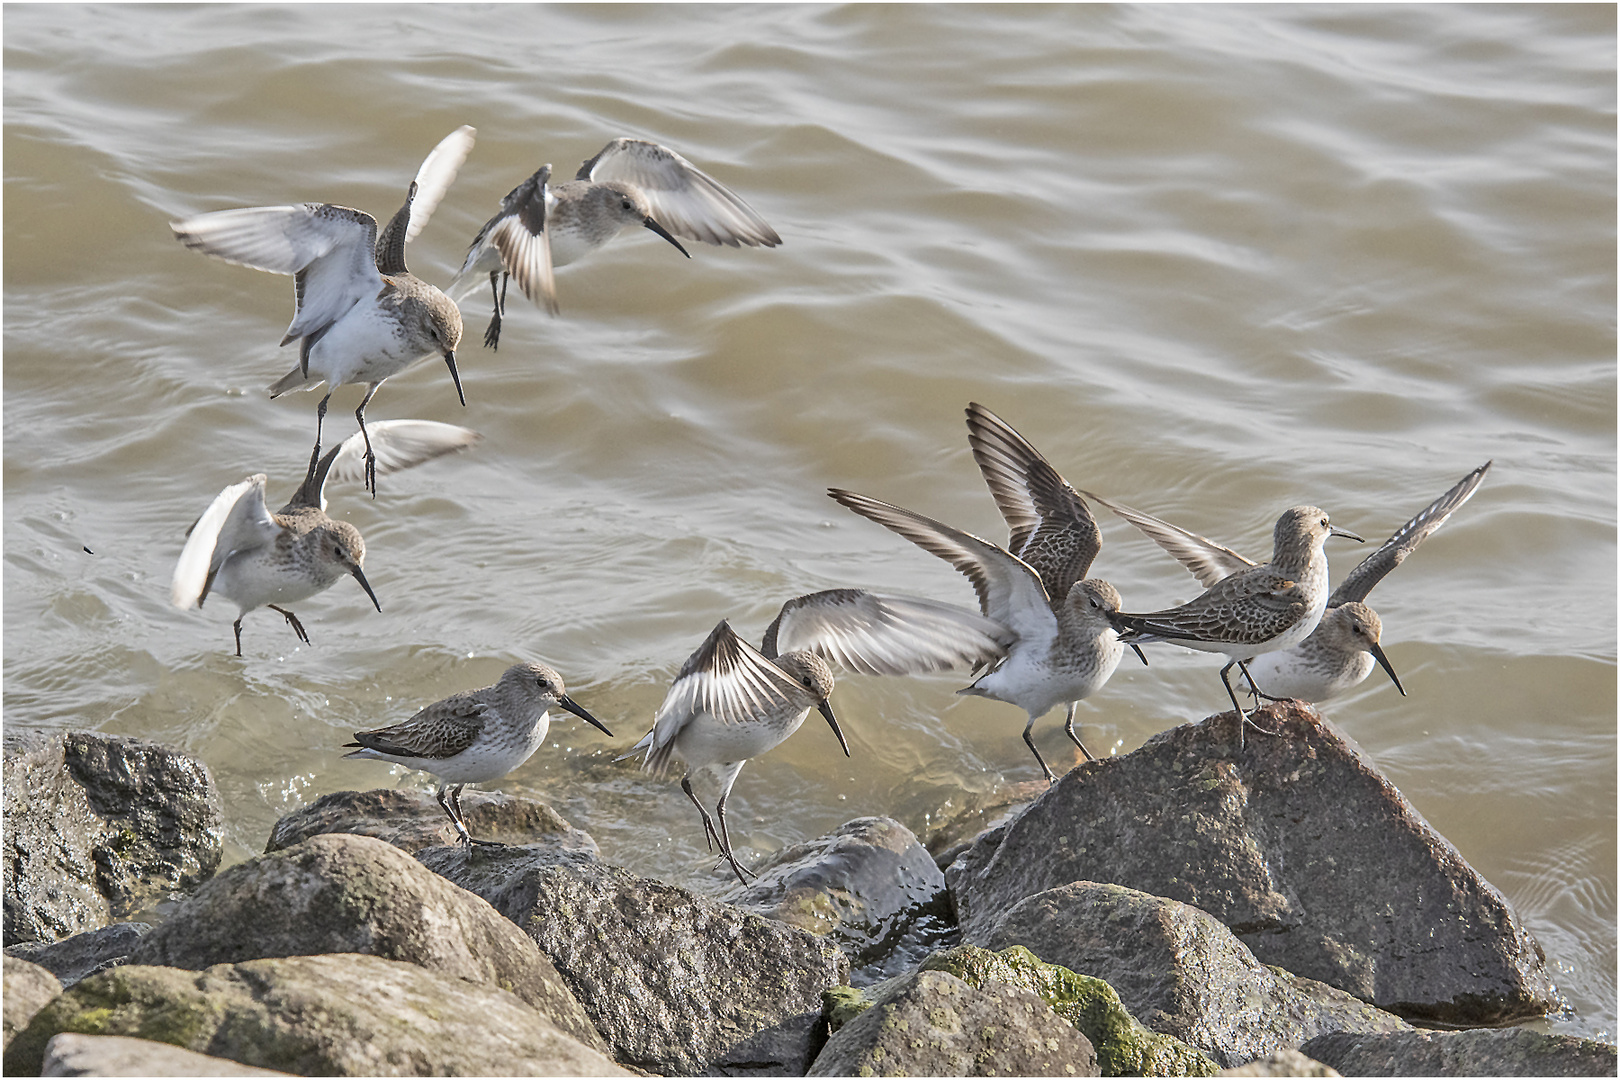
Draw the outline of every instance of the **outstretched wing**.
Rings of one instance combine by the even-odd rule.
[[[1448,519],[1450,515],[1471,497],[1492,465],[1491,460],[1464,476],[1459,482],[1406,523],[1352,571],[1330,596],[1328,606],[1333,607],[1364,600],[1381,579],[1397,566]]]
[[[686,238],[717,245],[774,247],[782,242],[777,232],[738,195],[669,148],[649,141],[621,137],[612,141],[582,165],[575,179],[595,181],[620,180],[634,185],[648,197],[654,219],[671,232]]]
[[[469,429],[439,422],[413,419],[370,422],[367,426],[376,460],[376,475],[381,476],[411,468],[446,454],[466,449],[481,441],[482,435]],[[366,450],[364,436],[357,432],[326,455],[331,459],[324,476],[317,476],[313,500],[303,488],[294,501],[326,508],[323,483],[328,479],[343,482],[363,480]]]
[[[430,219],[474,145],[476,130],[473,126],[463,125],[441,140],[422,163],[414,179],[417,188],[411,208],[409,224],[405,232],[405,242],[413,241]]]
[[[201,607],[220,568],[234,552],[272,542],[279,531],[265,504],[266,475],[261,472],[222,490],[191,528],[176,567],[171,586],[171,603],[181,608]]]
[[[1015,637],[1006,627],[968,609],[925,599],[883,595],[852,589],[836,589],[789,599],[766,632],[762,652],[767,658],[796,650],[808,650],[851,670],[866,674],[899,675],[961,667],[978,667],[1003,655]]]
[[[1160,519],[1086,491],[1081,491],[1084,496],[1095,501],[1131,523],[1185,566],[1208,589],[1226,577],[1258,564],[1232,550]]]

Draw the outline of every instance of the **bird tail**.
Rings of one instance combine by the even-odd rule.
[[[662,745],[654,745],[655,729],[650,731],[625,753],[618,756],[615,760],[626,760],[644,752],[646,756],[642,764],[643,770],[656,776],[662,776],[670,765],[674,742],[673,738]]]
[[[291,391],[311,389],[322,380],[317,376],[313,377],[306,376],[300,366],[295,366],[288,374],[269,387],[269,397],[274,398]]]

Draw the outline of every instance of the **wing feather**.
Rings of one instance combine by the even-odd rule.
[[[1335,607],[1346,603],[1363,601],[1377,583],[1399,564],[1471,497],[1492,465],[1490,460],[1463,477],[1459,482],[1407,522],[1351,572],[1329,598],[1328,607]]]
[[[654,219],[675,235],[716,245],[777,247],[782,241],[774,229],[740,196],[667,147],[645,140],[618,137],[580,167],[576,179],[595,181],[620,180],[634,185],[648,197]]]
[[[265,502],[266,475],[261,472],[223,489],[192,527],[177,564],[171,586],[171,603],[180,608],[201,607],[222,564],[236,551],[259,546],[274,540],[280,528],[271,517]]]
[[[787,602],[767,632],[763,654],[770,657],[797,650],[808,650],[850,670],[866,674],[899,675],[961,667],[978,667],[1002,656],[1015,637],[1005,626],[963,607],[917,598],[883,595],[852,589],[837,589],[797,597]]]
[[[1185,566],[1207,589],[1231,575],[1258,565],[1235,551],[1155,517],[1087,491],[1081,491],[1084,496],[1098,503],[1131,523]]]

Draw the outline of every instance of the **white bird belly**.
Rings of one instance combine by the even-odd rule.
[[[722,723],[705,714],[699,715],[684,726],[674,739],[674,752],[693,769],[720,762],[744,761],[764,753],[783,742],[801,726],[808,713],[807,708],[778,720],[762,720],[739,724]]]

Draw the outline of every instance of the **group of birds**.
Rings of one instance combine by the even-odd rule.
[[[655,774],[683,761],[682,789],[700,813],[706,840],[745,885],[750,874],[734,855],[726,820],[726,802],[743,765],[789,738],[815,707],[824,716],[847,756],[850,749],[830,704],[835,666],[861,674],[900,675],[967,667],[976,678],[960,692],[1013,704],[1027,713],[1023,737],[1049,783],[1057,779],[1031,738],[1036,719],[1065,705],[1065,733],[1091,759],[1075,727],[1077,703],[1101,690],[1130,646],[1145,665],[1144,643],[1169,642],[1229,657],[1220,677],[1243,726],[1252,723],[1227,675],[1236,665],[1254,697],[1328,700],[1361,682],[1377,662],[1405,694],[1380,642],[1381,623],[1364,601],[1372,587],[1469,498],[1491,465],[1474,470],[1394,533],[1330,594],[1324,544],[1333,535],[1361,541],[1312,505],[1291,508],[1277,520],[1271,560],[1258,564],[1213,541],[1069,484],[1019,432],[981,404],[966,409],[971,451],[1010,532],[1005,548],[891,503],[833,487],[831,498],[948,562],[972,582],[979,608],[850,588],[819,592],[787,600],[755,649],[722,619],[678,672],[646,735],[627,752]],[[326,481],[361,479],[375,498],[376,478],[472,445],[479,436],[461,427],[419,420],[365,422],[364,411],[382,381],[419,361],[441,356],[465,405],[456,357],[463,326],[455,300],[407,270],[404,246],[421,231],[473,146],[474,128],[462,127],[440,142],[421,165],[402,206],[380,233],[372,216],[346,207],[317,203],[218,211],[171,223],[185,246],[228,261],[295,277],[295,314],[281,345],[300,342],[299,365],[271,387],[271,396],[326,383],[306,478],[279,513],[268,512],[263,473],[226,487],[192,526],[173,577],[172,601],[189,609],[218,592],[240,607],[233,628],[240,657],[242,616],[261,605],[280,613],[303,643],[310,639],[289,605],[352,575],[381,611],[363,568],[365,544],[354,526],[326,516]],[[556,314],[555,268],[580,260],[628,229],[648,228],[687,255],[678,237],[715,244],[775,247],[781,238],[744,200],[666,146],[620,137],[584,163],[574,181],[552,186],[547,164],[514,188],[474,239],[449,293],[464,297],[487,279],[494,305],[485,346],[498,347],[509,279],[531,300]],[[543,664],[522,662],[492,685],[442,699],[395,725],[358,732],[347,757],[391,761],[438,777],[438,801],[465,845],[475,845],[459,807],[464,785],[498,779],[524,763],[545,740],[554,706],[612,733],[568,696],[561,675]],[[1207,590],[1183,606],[1139,614],[1124,612],[1116,588],[1087,575],[1102,546],[1088,498],[1133,524],[1189,569]],[[364,383],[356,434],[322,456],[321,439],[327,404],[337,386]],[[690,782],[707,769],[719,784],[712,818]]]

